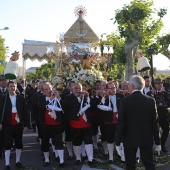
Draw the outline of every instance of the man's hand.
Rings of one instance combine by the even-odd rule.
[[[35,125],[36,123],[35,119],[33,122],[32,120],[32,124]]]
[[[152,89],[151,92],[154,96],[156,94],[156,90],[154,89]]]
[[[23,131],[25,132],[29,129],[27,127],[24,127]]]
[[[54,96],[59,100],[61,98],[59,92],[56,90],[54,90]]]
[[[2,129],[2,124],[0,124],[0,132]]]

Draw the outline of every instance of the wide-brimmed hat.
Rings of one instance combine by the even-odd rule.
[[[158,79],[155,79],[155,84],[159,84],[163,83],[161,79],[160,78],[156,78]]]
[[[32,83],[36,83],[36,80],[32,80]]]
[[[0,80],[6,79],[6,78],[3,74],[1,75],[0,76]]]

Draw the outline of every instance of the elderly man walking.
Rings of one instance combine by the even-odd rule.
[[[140,148],[141,158],[146,170],[155,170],[155,167],[153,159],[153,145],[155,141],[155,146],[158,152],[161,150],[159,132],[159,127],[158,125],[156,104],[154,99],[150,97],[143,94],[142,91],[145,84],[144,79],[140,76],[135,75],[130,79],[128,88],[131,94],[130,96],[122,100],[119,111],[118,116],[118,122],[116,131],[115,142],[116,147],[119,148],[120,142],[123,137],[123,143],[125,150],[126,170],[134,170],[136,169],[135,165],[136,161],[136,154],[137,148]]]

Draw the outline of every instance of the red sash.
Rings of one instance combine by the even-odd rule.
[[[73,128],[86,128],[91,126],[91,124],[86,122],[83,118],[83,113],[81,116],[80,114],[80,119],[78,120],[70,120],[70,126]]]
[[[103,122],[106,124],[117,124],[118,120],[116,116],[118,113],[117,112],[113,112],[113,118],[112,122]]]
[[[15,118],[17,114],[18,113],[12,113],[12,121],[10,122],[5,122],[5,124],[16,125],[19,123],[15,120]]]
[[[46,110],[45,115],[45,122],[41,123],[47,125],[58,125],[62,123],[58,122],[53,118],[50,118],[52,117],[48,114],[49,112],[49,110]]]

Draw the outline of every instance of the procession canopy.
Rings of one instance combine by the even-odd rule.
[[[75,14],[78,18],[75,22],[68,30],[64,35],[64,40],[67,45],[70,42],[75,42],[98,43],[99,39],[92,29],[90,27],[83,18],[86,14],[86,9],[82,6],[78,6],[74,11]]]
[[[53,58],[51,56],[47,55],[47,49],[49,48],[53,49],[53,53],[56,54],[56,43],[54,42],[39,41],[31,40],[24,40],[23,47],[23,57],[25,60],[28,59],[32,60],[32,61],[37,59],[38,61],[47,60],[45,61],[49,61]]]

